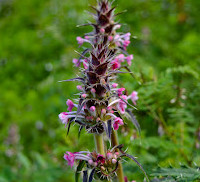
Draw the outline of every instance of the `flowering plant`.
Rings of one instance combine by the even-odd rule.
[[[114,21],[115,16],[114,12],[115,8],[112,8],[110,3],[106,0],[102,0],[98,2],[97,8],[92,6],[96,13],[93,16],[97,23],[92,23],[84,24],[95,28],[92,32],[85,34],[84,38],[80,37],[77,37],[78,44],[81,46],[85,43],[89,43],[89,48],[85,49],[82,53],[78,53],[81,57],[78,59],[73,59],[74,67],[79,67],[80,73],[79,77],[62,81],[77,81],[81,83],[77,88],[79,92],[78,97],[74,103],[72,100],[68,99],[66,103],[68,112],[63,112],[59,114],[60,121],[68,127],[68,133],[73,122],[80,126],[79,133],[84,127],[88,133],[93,133],[95,137],[97,151],[91,152],[74,152],[76,153],[67,152],[64,154],[64,158],[72,168],[75,161],[80,161],[77,170],[76,181],[78,181],[79,172],[84,168],[83,175],[83,181],[88,181],[88,170],[92,170],[89,177],[89,182],[91,182],[94,176],[102,180],[105,178],[110,181],[116,176],[120,182],[124,181],[124,179],[121,161],[123,157],[128,157],[138,164],[146,176],[146,174],[141,166],[134,157],[122,151],[122,145],[119,145],[117,139],[117,131],[120,126],[124,125],[124,117],[125,117],[132,121],[136,128],[140,131],[140,126],[128,105],[135,109],[136,102],[138,99],[137,91],[133,91],[129,96],[125,88],[120,88],[116,82],[117,74],[130,72],[128,66],[130,66],[134,55],[129,55],[126,51],[127,47],[130,43],[130,33],[123,34],[115,31],[121,27],[121,25]],[[106,134],[112,145],[112,149],[108,150],[104,144],[104,133]],[[124,67],[128,72],[121,71]],[[128,103],[130,98],[133,104]]]

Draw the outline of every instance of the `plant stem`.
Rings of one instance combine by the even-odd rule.
[[[101,155],[105,155],[104,145],[103,136],[103,135],[94,134],[95,141],[96,147],[97,152],[101,154]]]
[[[118,182],[124,182],[124,178],[123,169],[121,162],[119,162],[117,173]],[[112,147],[119,145],[117,133],[116,131],[113,131],[111,135],[111,141]],[[117,150],[118,152],[118,149]]]
[[[104,144],[103,135],[101,134],[102,135],[94,134],[96,149],[99,154],[100,152],[100,154],[105,156],[105,151]],[[108,180],[107,182],[112,182],[112,180]]]

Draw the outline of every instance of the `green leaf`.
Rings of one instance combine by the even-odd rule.
[[[75,175],[75,182],[78,182],[79,181],[80,173],[82,170],[85,164],[85,161],[80,161],[78,166],[77,167]]]

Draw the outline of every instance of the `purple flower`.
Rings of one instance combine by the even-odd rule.
[[[117,105],[118,109],[121,112],[121,114],[124,114],[125,113],[125,109],[127,108],[127,104],[123,100],[127,101],[127,96],[126,95],[123,95],[121,96],[122,99],[120,99],[119,103],[118,103],[118,106]],[[122,99],[124,99],[122,100]]]
[[[94,112],[96,110],[95,106],[91,106],[90,109],[90,111]]]
[[[81,66],[80,65],[80,61],[77,59],[73,59],[73,61],[72,61],[75,65],[77,67]]]
[[[62,122],[63,124],[67,124],[68,122],[68,113],[67,112],[63,112],[59,114],[59,118]]]
[[[115,88],[119,85],[117,83],[113,83],[112,86],[114,88]]]
[[[130,67],[132,62],[131,62],[133,59],[133,55],[130,55],[126,57],[127,62]]]
[[[74,103],[69,99],[68,99],[66,103],[68,107],[67,111],[68,110],[70,113],[72,111],[73,107],[75,107]]]
[[[97,157],[97,162],[101,162],[99,163],[103,164],[105,163],[105,157],[104,156],[99,154]]]
[[[68,165],[71,166],[71,169],[74,164],[75,158],[74,154],[70,152],[66,152],[64,155],[64,158],[67,162],[68,160]]]
[[[136,101],[139,99],[138,94],[136,91],[133,91],[131,95],[131,99],[134,105],[136,105]]]
[[[84,39],[80,37],[77,37],[76,40],[77,40],[79,45],[82,45],[84,43]]]
[[[77,89],[81,91],[83,90],[83,87],[81,85],[77,85]]]
[[[113,60],[115,61],[112,61],[112,68],[113,70],[117,69],[121,67],[121,65],[117,60]]]
[[[114,121],[113,126],[114,130],[118,130],[120,125],[123,125],[124,124],[122,119],[118,117],[116,117]]]
[[[116,91],[118,92],[118,96],[119,96],[123,95],[123,91],[125,91],[125,88],[120,88]]]

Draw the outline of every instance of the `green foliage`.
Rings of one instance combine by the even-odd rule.
[[[89,16],[83,9],[88,9],[88,3],[95,4],[93,0],[60,1],[54,0],[43,1],[39,0],[0,0],[0,7],[0,109],[0,162],[0,181],[10,182],[21,181],[46,182],[57,181],[73,182],[75,173],[65,164],[62,154],[66,151],[93,150],[92,136],[87,134],[83,131],[79,140],[76,134],[79,127],[71,127],[70,134],[66,137],[67,129],[58,120],[57,116],[65,106],[65,101],[76,93],[76,83],[60,83],[56,81],[72,78],[76,76],[72,63],[72,59],[78,55],[73,51],[78,47],[75,38],[89,31],[88,27],[77,28],[76,25],[85,23]],[[135,113],[137,119],[141,126],[141,137],[139,137],[134,127],[122,127],[119,141],[128,147],[128,153],[134,154],[149,175],[159,165],[161,169],[158,176],[165,176],[166,172],[170,175],[179,167],[179,162],[191,167],[178,169],[183,170],[183,174],[195,174],[194,163],[200,167],[200,156],[198,132],[200,132],[200,80],[199,76],[200,68],[200,26],[199,11],[200,1],[195,0],[185,1],[179,0],[175,1],[171,0],[158,1],[154,0],[116,0],[115,4],[118,5],[118,12],[127,8],[127,13],[120,15],[119,20],[126,24],[122,29],[131,32],[137,39],[133,38],[128,52],[134,53],[135,58],[131,68],[134,78],[127,74],[121,74],[119,81],[130,92],[135,89],[139,92],[138,109]],[[136,165],[124,162],[124,171],[130,180],[143,181],[143,175]],[[168,165],[173,165],[175,169],[167,169]]]
[[[151,175],[160,177],[158,176],[168,177],[168,179],[165,178],[164,182],[165,181],[174,181],[174,180],[178,182],[192,181],[196,181],[200,180],[200,173],[199,168],[192,168],[184,166],[181,166],[181,168],[176,168],[178,169],[172,168],[159,168],[152,173]],[[162,179],[161,179],[162,182],[164,180]],[[156,180],[156,181],[160,181],[161,180]]]

